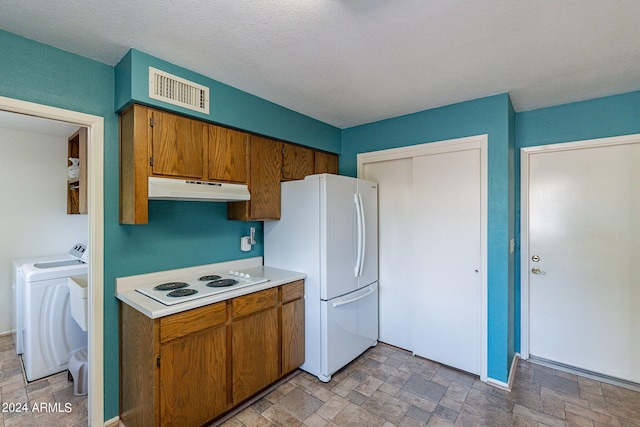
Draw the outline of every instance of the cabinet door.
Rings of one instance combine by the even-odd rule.
[[[251,200],[246,202],[229,202],[228,207],[228,218],[235,220],[276,220],[280,218],[280,183],[282,163],[282,143],[274,140],[253,135],[250,138],[250,153],[249,188],[251,195]]]
[[[233,359],[232,363],[233,393],[233,403],[237,404],[278,379],[279,375],[278,317],[276,307],[256,313],[233,322],[232,345]]]
[[[151,174],[154,175],[200,179],[204,177],[204,145],[203,141],[204,137],[205,124],[199,121],[158,111],[152,111],[153,123],[151,141]]]
[[[285,180],[291,180],[304,179],[305,176],[310,175],[314,173],[314,150],[308,148],[286,143],[283,143],[283,156],[282,179]]]
[[[160,422],[159,413],[156,409],[160,401],[159,390],[159,371],[156,367],[156,362],[160,349],[158,320],[151,319],[127,304],[120,302],[119,336],[120,364],[120,419],[126,426],[157,427]]]
[[[252,135],[251,140],[250,168],[251,166],[250,186],[251,197],[250,206],[250,215],[252,219],[280,219],[280,178],[282,163],[282,156],[281,151],[282,143],[280,142]]]
[[[215,181],[225,181],[237,183],[247,183],[247,174],[248,134],[246,133],[213,125],[208,125],[208,179]]]
[[[298,299],[282,305],[282,375],[286,374],[302,365],[305,361],[304,322],[304,299]]]
[[[171,341],[161,346],[160,377],[161,396],[160,400],[161,426],[194,426],[201,425],[222,413],[229,408],[227,400],[227,375],[226,326],[222,325]]]
[[[317,151],[315,153],[315,168],[314,173],[319,174],[323,173],[327,173],[338,174],[338,156],[334,154]]]

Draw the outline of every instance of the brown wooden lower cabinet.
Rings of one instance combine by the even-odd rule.
[[[233,380],[233,403],[238,404],[256,392],[276,381],[279,377],[278,341],[273,337],[277,337],[278,323],[277,309],[275,306],[269,309],[238,320],[233,320],[233,332],[232,336],[233,358],[232,376]]]
[[[194,426],[201,425],[219,416],[300,366],[304,361],[304,280],[287,284],[195,309],[157,319],[151,319],[124,303],[120,303],[120,417],[125,426]]]
[[[282,286],[281,329],[282,344],[281,349],[281,358],[282,374],[286,374],[296,369],[303,364],[305,359],[304,326],[304,281],[301,280]]]
[[[213,328],[178,339],[161,346],[160,353],[160,417],[162,425],[181,426],[198,426],[210,420],[213,414],[219,414],[228,409],[226,369],[227,362],[226,345],[226,327],[224,326]]]

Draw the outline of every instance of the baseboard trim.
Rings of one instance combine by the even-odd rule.
[[[487,384],[505,391],[511,392],[515,378],[517,366],[520,359],[519,353],[515,353],[511,364],[511,368],[509,374],[507,382],[500,381],[492,378],[487,378]]]
[[[640,383],[636,383],[631,381],[609,376],[595,372],[578,368],[573,366],[564,364],[546,359],[533,356],[529,357],[528,361],[535,364],[547,367],[565,372],[591,379],[602,382],[625,388],[636,391],[640,391]]]
[[[125,425],[120,421],[119,416],[117,416],[113,418],[104,422],[104,427],[125,427]]]

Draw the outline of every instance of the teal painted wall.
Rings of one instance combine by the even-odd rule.
[[[516,175],[514,181],[517,189],[516,194],[516,224],[518,247],[516,270],[516,293],[515,297],[516,305],[516,351],[520,351],[521,326],[520,321],[520,283],[521,273],[519,263],[520,221],[520,205],[521,201],[520,188],[521,179],[520,156],[520,148],[543,145],[600,138],[640,133],[640,91],[628,93],[540,109],[516,114],[515,122],[518,153],[516,157]]]
[[[119,111],[133,102],[154,106],[220,124],[334,152],[340,149],[340,130],[297,113],[136,50],[132,48],[115,67],[114,110]],[[105,167],[110,168],[113,181],[114,203],[110,205],[109,225],[105,236],[110,266],[105,273],[106,280],[113,280],[117,277],[263,255],[262,237],[264,223],[232,221],[226,219],[227,203],[209,203],[165,201],[149,201],[149,224],[142,226],[118,225],[117,181],[118,177],[118,164],[114,163]],[[210,87],[212,102],[208,116],[148,98],[148,69],[149,65],[181,77]],[[107,420],[118,413],[118,389],[117,379],[108,383],[109,391],[105,400],[105,416]],[[251,226],[256,227],[257,245],[249,252],[240,252],[240,237],[248,234]],[[117,329],[108,335],[114,338],[105,344],[105,348],[117,348]],[[117,378],[117,367],[105,372],[105,378]],[[115,364],[118,358],[116,353],[104,356]],[[117,328],[117,323],[112,321],[111,326]],[[112,313],[116,313],[115,299],[114,304]]]
[[[118,208],[118,122],[113,110],[114,71],[112,67],[2,31],[0,33],[0,95],[12,98],[81,112],[104,117],[105,205],[105,259],[104,296],[105,328],[104,348],[112,350],[105,352],[105,414],[107,419],[117,415],[118,395],[117,320],[117,309],[114,278],[118,275],[117,263],[120,256],[111,243],[110,236],[117,234]]]
[[[509,236],[509,241],[513,239],[515,247],[512,253],[509,246],[508,275],[509,280],[508,291],[508,319],[509,323],[508,327],[507,358],[512,362],[519,342],[519,320],[517,310],[518,303],[516,299],[518,283],[516,277],[518,266],[517,233],[516,226],[517,222],[516,191],[516,154],[517,150],[516,145],[516,113],[510,100],[509,99],[508,120],[509,131],[508,158],[509,183],[508,190],[509,222],[508,224]]]
[[[518,148],[541,145],[631,134],[640,132],[640,91],[589,100],[520,113],[516,114],[516,123]]]
[[[341,144],[341,130],[291,110],[252,95],[134,49],[131,49],[116,67],[116,110],[119,111],[134,101],[139,103],[173,111],[212,122],[247,131],[340,154]],[[148,97],[148,70],[150,66],[210,88],[210,111],[208,115],[153,99]]]
[[[128,62],[147,62],[173,73],[182,72],[178,67],[165,67],[166,63],[141,53],[129,53],[115,68],[0,30],[0,95],[100,116],[105,118],[104,179],[105,224],[104,321],[104,363],[105,420],[118,416],[118,308],[115,293],[115,278],[129,275],[217,262],[262,255],[262,223],[232,221],[226,220],[226,203],[150,201],[149,224],[142,226],[118,225],[119,198],[118,121],[115,106],[121,107],[128,93],[137,93],[147,89],[146,77],[127,78],[128,73],[135,74]],[[207,80],[213,86],[219,85],[223,90],[217,91],[216,106],[209,120],[334,152],[340,152],[340,130],[232,88]],[[251,252],[246,253],[239,251],[239,237],[247,234],[251,226],[256,226],[259,243]],[[192,73],[184,73],[186,78],[194,77]],[[116,85],[116,73],[120,81]]]
[[[515,237],[515,210],[513,194],[510,196],[510,178],[514,176],[512,155],[515,145],[513,127],[513,113],[508,94],[501,94],[381,121],[343,130],[342,153],[340,160],[340,173],[355,176],[357,172],[357,153],[366,152],[482,134],[488,134],[489,152],[488,202],[489,206],[488,225],[488,331],[488,376],[506,383],[513,352],[513,333],[515,320],[513,316],[514,279],[513,256],[509,256],[509,239]]]

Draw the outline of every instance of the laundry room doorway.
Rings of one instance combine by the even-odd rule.
[[[89,370],[88,425],[102,425],[104,421],[104,389],[103,334],[104,324],[103,320],[104,282],[104,179],[104,118],[97,116],[4,97],[0,97],[0,111],[19,114],[73,124],[78,127],[87,129],[87,161],[88,165],[87,188],[87,239],[89,248],[88,301],[88,340]],[[14,184],[19,184],[18,178]]]

